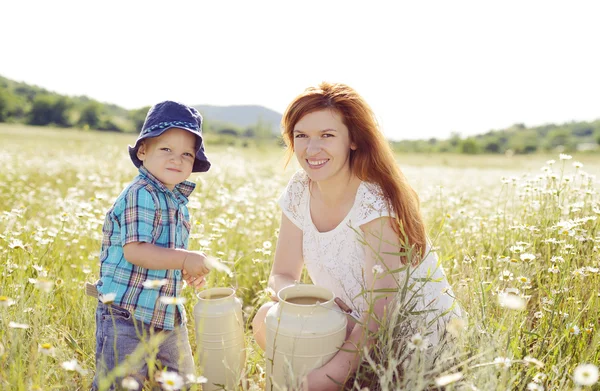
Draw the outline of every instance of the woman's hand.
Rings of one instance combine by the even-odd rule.
[[[318,368],[311,371],[308,375],[304,384],[303,390],[308,391],[336,391],[341,390],[341,387],[339,386],[329,378],[322,368]]]
[[[188,285],[192,287],[196,290],[200,289],[205,285],[206,281],[204,276],[198,276],[194,277],[192,276],[184,270],[182,271],[184,280],[186,281]]]

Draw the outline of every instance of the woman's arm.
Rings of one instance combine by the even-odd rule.
[[[324,391],[340,389],[328,376],[343,384],[356,370],[360,361],[360,354],[365,346],[370,347],[375,341],[371,336],[379,329],[378,319],[382,319],[387,305],[391,302],[395,294],[393,291],[389,293],[373,293],[367,296],[367,303],[373,303],[373,313],[366,311],[362,315],[361,324],[356,324],[349,337],[340,350],[329,362],[322,367],[314,370],[309,375],[307,381],[309,390],[319,390]],[[361,228],[364,233],[367,244],[365,251],[365,269],[366,289],[375,290],[385,288],[398,289],[398,285],[393,276],[385,271],[399,268],[401,264],[400,257],[383,253],[398,253],[400,246],[398,236],[392,228],[393,220],[388,217],[381,217],[365,224]],[[373,273],[374,267],[383,269],[383,273]],[[365,331],[366,326],[370,332]]]
[[[275,256],[269,279],[268,285],[276,294],[280,289],[293,284],[300,279],[303,265],[302,244],[303,233],[286,215],[282,213],[281,224],[275,252]]]

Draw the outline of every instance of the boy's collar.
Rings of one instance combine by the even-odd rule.
[[[153,175],[142,165],[139,168],[140,174],[145,177],[162,191],[165,192],[171,192],[171,190],[167,188],[164,184]],[[185,181],[180,183],[175,186],[173,191],[177,190],[180,193],[187,198],[192,193],[196,186],[196,184],[190,181]]]

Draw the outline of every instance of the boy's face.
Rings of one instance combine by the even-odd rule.
[[[168,189],[172,190],[178,184],[186,180],[192,172],[193,166],[195,159],[195,145],[196,139],[194,135],[185,130],[177,128],[171,128],[159,136],[145,140],[139,148],[136,156],[143,162],[143,166],[155,177],[163,183]]]

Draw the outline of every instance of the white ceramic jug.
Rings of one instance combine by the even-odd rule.
[[[211,288],[197,294],[198,302],[194,308],[194,312],[197,342],[197,360],[201,375],[207,378],[208,382],[203,385],[203,391],[227,389],[232,390],[239,386],[246,359],[244,332],[241,300],[235,296],[235,291],[230,288]]]
[[[292,386],[298,385],[302,379],[310,370],[321,366],[329,361],[338,351],[345,339],[347,319],[334,302],[334,294],[326,288],[308,284],[297,284],[281,289],[278,293],[279,302],[268,311],[266,318],[266,390],[277,390]]]

